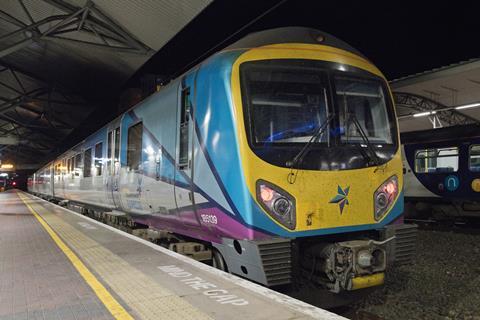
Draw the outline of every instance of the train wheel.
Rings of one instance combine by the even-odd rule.
[[[228,272],[228,268],[223,257],[219,251],[215,249],[212,249],[212,266],[223,271]]]

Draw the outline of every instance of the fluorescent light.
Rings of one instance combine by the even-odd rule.
[[[431,115],[436,114],[436,111],[430,111],[426,112],[423,112],[415,114],[413,114],[413,117],[418,117],[427,116]]]
[[[454,108],[456,109],[454,110],[461,110],[470,108],[479,107],[480,105],[480,103],[473,103],[471,104],[462,105]]]

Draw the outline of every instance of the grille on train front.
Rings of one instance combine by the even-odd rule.
[[[292,273],[292,267],[291,269],[292,259],[291,240],[281,239],[262,242],[258,242],[258,247],[268,286],[282,285],[291,283]]]

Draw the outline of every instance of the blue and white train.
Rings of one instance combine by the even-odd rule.
[[[394,238],[400,239],[409,229],[403,222],[403,178],[398,129],[392,98],[386,79],[373,64],[345,43],[320,31],[304,28],[284,28],[252,34],[214,55],[108,124],[36,172],[29,181],[29,191],[44,197],[69,201],[103,210],[117,210],[127,213],[135,222],[205,244],[213,250],[215,266],[268,286],[287,285],[302,282],[339,292],[382,285],[388,262],[411,253],[408,237],[396,249]]]

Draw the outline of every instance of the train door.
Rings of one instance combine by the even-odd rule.
[[[61,170],[61,186],[60,184],[61,192],[61,197],[65,199],[65,185],[66,173],[67,167],[66,169],[67,162],[66,158],[64,158],[62,159]]]
[[[121,185],[123,205],[127,211],[138,214],[151,213],[151,210],[145,202],[142,196],[144,191],[143,144],[143,122],[137,118],[127,114],[122,121],[122,128],[124,136],[122,138],[122,145],[127,147],[122,154],[122,163],[126,163],[122,169],[122,176]]]
[[[200,222],[195,207],[195,202],[193,188],[191,181],[193,166],[193,131],[194,126],[192,96],[190,87],[182,85],[179,86],[179,92],[177,120],[177,146],[175,178],[175,184],[174,191],[177,208],[178,213],[184,224],[191,226],[199,226]]]
[[[119,190],[120,168],[120,126],[118,125],[109,130],[107,136],[107,143],[106,180],[106,195],[107,199],[111,199],[111,203],[116,209],[121,207]]]

